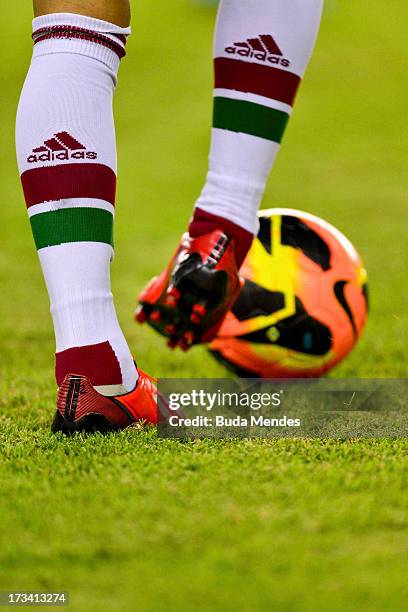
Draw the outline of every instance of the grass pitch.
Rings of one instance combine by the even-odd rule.
[[[405,610],[408,597],[407,441],[271,441],[178,443],[158,440],[153,431],[63,440],[48,433],[55,400],[52,366],[53,336],[47,299],[25,211],[14,158],[14,116],[20,89],[30,60],[30,2],[3,7],[1,159],[0,342],[1,359],[0,460],[0,590],[70,591],[72,610],[112,610]],[[327,218],[349,236],[363,256],[369,272],[372,307],[370,320],[362,342],[333,376],[406,377],[407,315],[406,167],[407,163],[405,29],[408,13],[406,1],[394,0],[391,12],[380,3],[356,1],[352,3],[328,2],[319,42],[263,204],[300,208]],[[168,0],[162,3],[137,2],[128,56],[122,66],[116,104],[120,176],[113,283],[120,319],[141,366],[158,376],[224,376],[224,371],[199,348],[188,355],[169,353],[151,330],[134,326],[131,318],[137,290],[165,264],[187,220],[205,174],[211,110],[211,47],[214,12],[187,0]]]

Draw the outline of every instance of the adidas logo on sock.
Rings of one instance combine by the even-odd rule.
[[[64,131],[55,134],[51,139],[44,141],[44,144],[37,148],[33,149],[32,153],[27,159],[27,163],[48,162],[59,160],[64,161],[73,159],[82,160],[94,160],[98,157],[96,152],[87,151],[85,146],[75,139],[69,133]]]
[[[284,67],[290,67],[291,61],[283,57],[283,53],[271,35],[265,34],[254,38],[250,38],[243,42],[237,42],[232,45],[225,48],[227,53],[255,59]]]

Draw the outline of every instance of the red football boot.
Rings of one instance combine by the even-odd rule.
[[[169,339],[168,345],[172,348],[178,346],[185,351],[195,344],[208,342],[214,338],[225,317],[237,298],[242,285],[234,255],[234,242],[221,230],[216,230],[208,234],[192,239],[189,234],[184,234],[180,243],[168,266],[161,275],[150,282],[139,297],[140,304],[136,311],[135,318],[140,323],[147,321],[152,327]]]
[[[103,396],[95,390],[87,376],[67,374],[58,391],[57,402],[57,410],[52,427],[53,432],[61,431],[66,434],[72,434],[76,432],[106,432],[124,429],[135,423],[146,424],[155,424],[165,419],[167,408],[164,398],[158,397],[156,385],[156,380],[139,370],[139,378],[135,389],[127,394],[110,397]]]

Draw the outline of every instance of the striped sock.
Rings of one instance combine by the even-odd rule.
[[[125,54],[126,39],[131,31],[100,20],[72,14],[51,14],[33,20],[34,53],[22,93],[17,116],[17,154],[22,183],[32,229],[50,299],[56,339],[56,378],[59,386],[67,373],[87,375],[100,392],[111,395],[133,390],[137,380],[137,371],[117,319],[110,286],[110,264],[113,254],[113,228],[116,182],[116,149],[112,102],[120,60]]]
[[[238,0],[222,0],[219,11],[215,39],[215,80],[212,140],[206,184],[196,204],[198,210],[229,220],[253,235],[257,233],[258,226],[257,213],[269,174],[277,155],[282,138],[290,116],[297,91],[313,49],[321,17],[322,0],[253,0],[249,3]],[[194,232],[196,212],[192,223]]]

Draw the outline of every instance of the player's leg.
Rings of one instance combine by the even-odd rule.
[[[152,326],[171,338],[171,345],[179,344],[185,349],[192,343],[211,340],[237,295],[237,271],[246,256],[258,227],[257,213],[268,176],[275,160],[292,109],[296,94],[313,49],[320,22],[323,0],[221,0],[215,34],[215,80],[212,140],[206,184],[197,202],[187,237],[166,271],[142,293],[137,319],[142,322],[147,318]]]
[[[258,229],[257,214],[267,179],[277,155],[282,138],[291,113],[295,98],[314,46],[320,22],[323,0],[253,0],[243,3],[238,0],[223,0],[220,5],[217,22],[214,53],[215,79],[212,140],[206,184],[196,204],[196,211],[189,230],[194,235],[200,232],[200,225],[212,215],[228,220],[253,235]],[[237,255],[240,261],[249,247],[249,240],[244,242],[242,252]],[[241,247],[242,239],[235,242]]]
[[[90,17],[106,21],[121,27],[126,28],[130,26],[130,5],[129,0],[33,0],[35,17],[41,16],[53,13],[71,13]]]
[[[16,136],[19,168],[32,229],[50,299],[56,339],[56,379],[60,389],[58,405],[63,419],[77,423],[92,406],[114,425],[121,427],[130,422],[129,407],[123,410],[104,397],[130,393],[142,404],[141,388],[146,389],[145,380],[138,382],[139,374],[117,319],[110,284],[110,264],[113,254],[113,224],[115,208],[116,168],[116,147],[112,103],[120,61],[125,54],[126,40],[130,33],[128,0],[35,0],[33,28],[34,49],[32,61],[23,89],[18,110]],[[150,405],[150,395],[145,404],[153,410],[153,397]],[[139,407],[134,406],[136,415],[140,414]],[[78,375],[73,382],[70,375]]]

